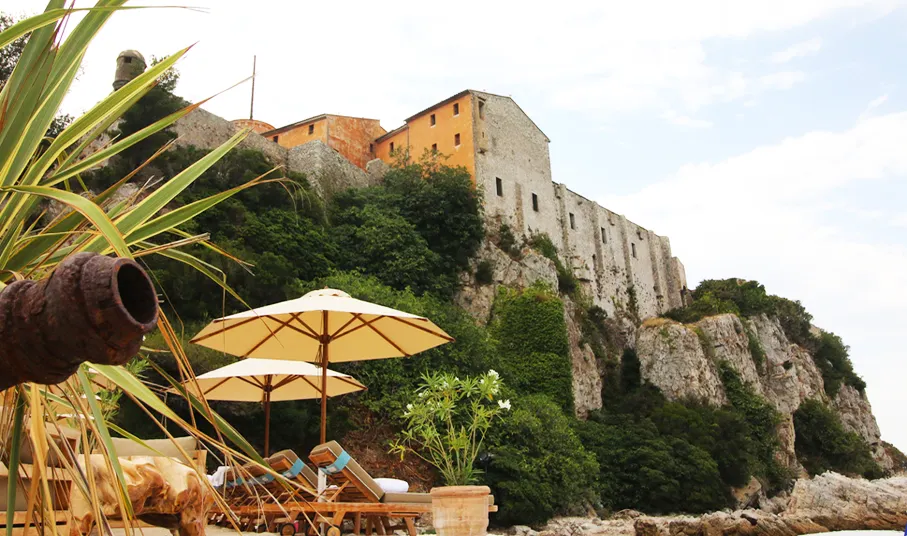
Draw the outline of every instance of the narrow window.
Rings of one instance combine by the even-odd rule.
[[[390,142],[389,147],[390,154],[394,152],[394,142]]]
[[[637,258],[636,246],[635,243],[631,243],[631,249],[633,258]]]
[[[308,128],[308,132],[310,136],[311,135],[314,133],[314,124],[310,124]]]
[[[597,258],[595,254],[593,254],[592,257],[593,268],[594,270],[597,266]]]
[[[569,213],[570,228],[575,230],[575,218],[573,213]]]
[[[538,197],[536,193],[532,193],[532,206],[534,211],[537,212],[539,211]]]
[[[124,59],[124,63],[129,64],[132,62],[132,57],[127,57],[129,56],[122,58]]]
[[[278,143],[278,136],[276,135],[272,137],[272,141],[276,143],[277,141]]]
[[[460,146],[461,142],[460,134],[458,133],[456,133],[454,137],[454,140],[455,146]]]
[[[501,179],[496,177],[496,190],[497,196],[502,197],[503,197],[503,186],[502,181]]]
[[[432,150],[433,152],[437,152],[437,144],[435,143],[436,144],[432,144]]]
[[[459,114],[459,105],[458,103],[454,103],[453,106],[453,114],[454,116],[458,116]]]
[[[430,119],[430,124],[431,126],[435,126],[436,124],[436,116],[435,114],[431,114]]]
[[[606,229],[602,227],[601,229],[600,227],[602,243],[607,244],[607,238]]]
[[[374,146],[371,142],[369,145],[369,152],[374,152]]]
[[[485,102],[481,100],[480,99],[478,106],[480,119],[484,120],[485,118]]]

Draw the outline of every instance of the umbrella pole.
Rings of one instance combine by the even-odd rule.
[[[270,427],[271,383],[271,377],[269,376],[265,387],[264,402],[265,424],[264,451],[264,456],[269,457],[269,443]]]
[[[326,419],[327,389],[327,379],[328,345],[324,343],[322,353],[322,386],[321,393],[322,397],[321,404],[321,420],[320,441],[322,445],[326,442]]]

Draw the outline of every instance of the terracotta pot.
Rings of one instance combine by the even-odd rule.
[[[489,521],[488,510],[488,496],[491,490],[486,486],[453,486],[435,488],[431,489],[433,524],[439,536],[486,536]]]

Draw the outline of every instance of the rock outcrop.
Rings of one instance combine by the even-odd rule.
[[[637,350],[643,379],[658,387],[671,400],[698,400],[714,405],[726,403],[726,395],[715,365],[720,361],[727,361],[753,390],[765,398],[783,416],[777,435],[781,444],[780,459],[787,466],[799,469],[794,449],[795,437],[792,415],[805,400],[818,399],[831,405],[838,413],[846,429],[857,433],[869,444],[876,460],[885,469],[893,468],[893,462],[882,445],[879,431],[866,395],[849,386],[843,386],[833,400],[826,394],[821,373],[807,350],[789,341],[777,319],[762,315],[742,320],[731,313],[705,318],[692,325],[684,325],[667,319],[649,319],[637,331]]]
[[[635,535],[640,536],[717,535],[733,536],[754,535],[795,535],[844,530],[902,530],[907,522],[907,478],[900,477],[871,481],[849,478],[833,473],[827,473],[811,479],[798,480],[788,500],[786,509],[779,513],[751,509],[732,512],[719,512],[698,516],[656,517],[639,517],[635,523]]]
[[[483,324],[489,320],[498,286],[526,288],[540,281],[552,288],[557,288],[557,273],[553,262],[529,248],[524,248],[518,260],[511,257],[487,239],[473,260],[471,269],[463,274],[462,287],[455,298],[456,304],[468,312],[478,321]],[[492,273],[491,282],[484,284],[474,280],[477,267],[484,262],[490,265]]]
[[[667,398],[674,400],[695,400],[715,405],[723,405],[727,400],[718,373],[715,361],[706,356],[700,337],[691,329],[681,324],[663,319],[650,319],[644,323],[637,333],[636,349],[640,362],[640,372],[644,380],[660,388]]]

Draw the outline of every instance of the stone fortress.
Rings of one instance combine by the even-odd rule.
[[[402,152],[417,158],[427,149],[447,156],[446,164],[465,167],[483,194],[488,231],[494,233],[507,223],[518,239],[545,232],[553,241],[565,266],[570,267],[594,303],[612,315],[616,309],[634,309],[640,320],[682,306],[687,287],[683,264],[672,254],[669,239],[642,227],[553,181],[548,146],[550,140],[512,98],[473,90],[464,90],[409,117],[402,126],[387,132],[378,120],[327,114],[319,115],[278,128],[257,119],[225,120],[199,108],[174,126],[181,144],[213,149],[243,127],[252,130],[241,146],[262,151],[274,163],[307,175],[321,195],[349,187],[359,187],[375,183]],[[144,60],[138,52],[129,50],[118,55],[116,85],[144,70]]]

